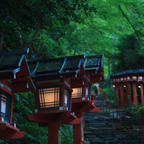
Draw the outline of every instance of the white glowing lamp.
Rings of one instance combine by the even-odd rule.
[[[72,91],[73,89],[72,94],[72,98],[78,98],[82,97],[82,88],[73,88]]]

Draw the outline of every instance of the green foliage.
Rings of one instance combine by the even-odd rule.
[[[116,66],[115,64],[115,69],[116,71],[120,71],[132,69],[142,68],[144,65],[142,61],[140,60],[144,58],[144,56],[143,56],[139,54],[140,46],[140,41],[138,41],[135,35],[129,35],[122,39],[120,45],[118,46],[119,50],[119,52],[116,58],[117,62]]]
[[[44,59],[55,57],[80,54],[94,55],[95,54],[104,54],[104,67],[105,79],[108,80],[111,73],[127,69],[138,68],[144,66],[140,59],[143,59],[144,47],[144,18],[144,0],[71,0],[49,0],[45,1],[39,0],[3,0],[0,4],[0,51],[10,51],[21,48],[30,48],[30,52],[29,59]],[[17,122],[18,127],[22,130],[26,131],[26,135],[23,140],[7,141],[1,141],[0,143],[20,143],[43,144],[47,143],[47,128],[40,128],[37,124],[26,121],[26,116],[33,110],[35,106],[32,94],[24,93],[26,94],[17,94],[16,96],[14,108],[14,117]],[[72,137],[71,128],[63,125],[61,129],[63,143],[71,142]],[[104,89],[103,94],[110,102],[114,102],[114,92],[110,89]]]
[[[143,106],[139,105],[137,106],[133,105],[129,107],[126,109],[126,110],[131,113],[135,115],[143,115],[144,114],[144,110]]]
[[[122,0],[101,0],[103,1],[95,0],[66,0],[62,1],[56,0],[43,1],[39,0],[31,0],[27,1],[25,0],[21,1],[17,0],[7,0],[1,2],[0,5],[1,10],[0,17],[1,22],[0,25],[0,50],[11,50],[25,47],[29,47],[31,55],[28,57],[31,59],[35,59],[48,58],[60,56],[80,54],[84,53],[89,55],[94,54],[101,54],[101,53],[105,55],[104,62],[105,60],[105,75],[107,79],[111,73],[120,69],[119,67],[115,69],[114,67],[118,65],[119,61],[117,57],[119,51],[118,49],[118,45],[122,38],[128,35],[134,34],[140,43],[141,47],[137,51],[138,55],[142,55],[144,51],[143,42],[144,44],[144,37],[143,39],[144,30],[143,26],[144,22],[143,18],[144,14],[144,0],[128,0],[130,1]],[[129,59],[127,56],[126,60]],[[133,54],[130,56],[133,57]]]
[[[73,130],[71,125],[62,125],[60,129],[61,135],[61,140],[62,144],[72,144],[73,142]]]

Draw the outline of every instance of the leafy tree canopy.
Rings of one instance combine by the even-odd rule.
[[[29,59],[38,59],[55,57],[79,54],[85,54],[89,55],[100,54],[104,54],[104,61],[105,75],[107,79],[111,73],[121,71],[127,69],[132,69],[144,66],[140,60],[143,59],[144,47],[144,0],[1,0],[0,5],[0,51],[9,51],[22,48],[30,48],[30,54]],[[26,115],[34,108],[33,103],[33,99],[28,98],[32,96],[27,95],[20,99],[18,94],[16,97],[16,102],[14,111],[16,112],[14,117],[17,119],[18,127],[27,132],[26,136],[23,140],[11,141],[5,141],[5,143],[13,143],[17,144],[21,143],[31,143],[38,144],[42,142],[43,144],[47,143],[47,129],[40,129],[36,124],[32,124],[26,120],[22,122]],[[63,135],[66,139],[64,131],[62,129]],[[18,112],[20,111],[24,112],[21,114]]]

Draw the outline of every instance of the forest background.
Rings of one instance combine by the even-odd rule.
[[[102,85],[106,87],[110,86],[110,76],[113,72],[117,72],[129,69],[144,68],[143,57],[144,59],[144,0],[1,0],[0,5],[0,52],[7,51],[11,51],[23,48],[29,48],[31,53],[27,56],[29,61],[37,59],[46,59],[55,57],[75,55],[83,54],[88,55],[103,54],[104,56],[103,62],[104,66],[105,83]],[[32,93],[22,93],[20,94],[16,94],[14,109],[14,118],[17,123],[17,126],[22,130],[26,132],[26,136],[22,140],[6,141],[1,140],[0,144],[47,144],[47,135],[48,133],[47,128],[41,128],[35,123],[28,122],[26,116],[34,110],[34,105]],[[72,130],[70,126],[63,125],[61,128],[62,144],[72,143]]]

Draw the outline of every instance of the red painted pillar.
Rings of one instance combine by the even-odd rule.
[[[74,124],[73,127],[73,144],[84,144],[84,120],[82,115],[81,119],[81,123],[77,124]]]
[[[59,131],[60,124],[58,123],[49,123],[48,126],[48,144],[61,144],[60,140]]]
[[[141,105],[144,106],[144,101],[143,88],[143,84],[140,84],[141,97]]]
[[[83,86],[83,90],[82,88],[83,92],[83,97],[86,97],[86,86]]]
[[[73,144],[80,144],[81,140],[81,125],[79,124],[74,124],[73,127]]]
[[[64,95],[65,88],[63,84],[61,87],[61,93],[60,102],[60,106],[64,108],[64,98],[65,100]]]
[[[126,89],[126,101],[127,107],[129,105],[128,96],[128,86]]]
[[[13,110],[14,100],[15,95],[13,94],[11,97],[11,106],[10,110],[11,108],[10,117],[10,124],[14,125],[13,124],[13,119],[12,121],[13,116],[12,118],[13,114]]]
[[[117,92],[118,90],[118,99],[120,106],[122,102],[121,97],[121,88],[120,87],[122,86],[118,85]]]
[[[131,88],[131,84],[129,84],[128,87],[129,100],[129,104],[132,105],[132,97]]]
[[[125,106],[128,106],[128,92],[126,84],[125,87],[123,89],[124,101]]]
[[[117,94],[117,90],[118,88],[116,84],[115,85],[114,91],[115,95],[115,104],[119,103],[117,102],[118,100]]]
[[[37,95],[39,95],[36,93],[38,92],[34,90],[32,91],[34,95],[36,110],[37,109],[39,108],[39,100],[37,99],[39,99]]]
[[[132,89],[133,87],[133,93],[134,105],[137,106],[137,96],[136,87],[136,83],[131,84],[133,85]]]
[[[122,84],[121,83],[120,88],[121,100],[121,105],[124,106],[124,89]]]

